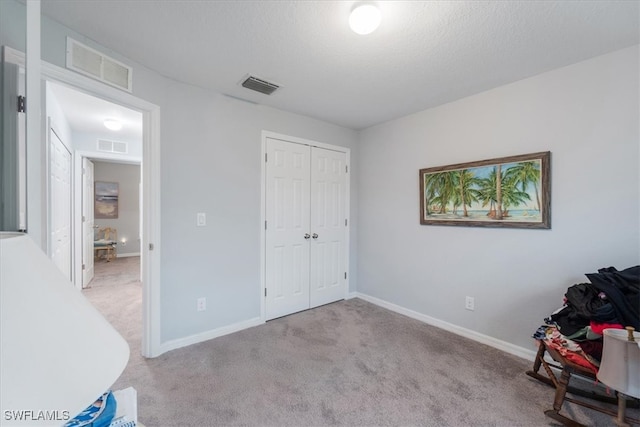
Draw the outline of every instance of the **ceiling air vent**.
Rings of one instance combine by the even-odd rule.
[[[97,150],[103,152],[126,154],[128,151],[128,145],[126,142],[122,142],[106,140],[99,139],[97,142]]]
[[[271,94],[280,87],[280,85],[263,80],[254,76],[249,76],[240,84],[244,87],[267,95]]]
[[[132,68],[89,47],[80,43],[72,38],[67,37],[66,66],[70,69],[93,78],[110,85],[127,91],[132,93]]]

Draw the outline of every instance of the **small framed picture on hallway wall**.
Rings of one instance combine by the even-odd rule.
[[[119,183],[109,182],[95,181],[95,193],[94,216],[97,219],[114,219],[118,218],[118,209]]]

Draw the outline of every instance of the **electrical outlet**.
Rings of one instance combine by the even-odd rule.
[[[206,309],[206,298],[204,297],[200,297],[202,298],[198,298],[197,303],[197,311],[205,311]]]
[[[196,225],[200,227],[201,226],[206,226],[206,213],[197,213],[197,220]]]
[[[473,311],[475,308],[475,302],[474,297],[468,296],[466,296],[465,303],[465,309],[468,310]]]

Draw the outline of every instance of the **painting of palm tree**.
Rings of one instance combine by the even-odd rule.
[[[497,227],[550,228],[550,187],[549,172],[550,152],[544,152],[424,169],[420,170],[421,223],[427,225],[456,225]]]

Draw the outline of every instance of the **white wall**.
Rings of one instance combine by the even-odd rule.
[[[140,204],[139,186],[140,182],[140,165],[123,164],[108,162],[94,161],[94,181],[117,182],[119,186],[118,209],[118,218],[110,219],[95,219],[95,225],[99,227],[110,227],[116,229],[118,241],[117,256],[130,255],[138,255],[140,251]],[[122,243],[122,238],[126,240],[125,244]]]
[[[7,45],[16,49],[20,48],[21,51],[24,52],[26,43],[26,8],[21,4],[16,1],[3,1],[0,1],[0,45]]]
[[[358,291],[422,314],[532,350],[531,334],[553,310],[561,306],[565,290],[573,284],[587,281],[585,274],[610,265],[622,269],[639,263],[639,88],[638,45],[524,80],[364,130],[360,135],[359,181]],[[418,170],[422,168],[551,150],[552,230],[420,226]],[[475,311],[464,310],[465,296],[475,296]]]

